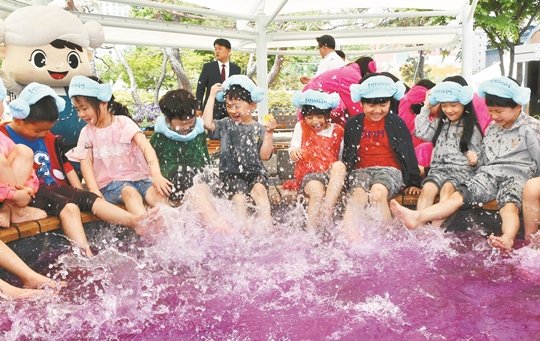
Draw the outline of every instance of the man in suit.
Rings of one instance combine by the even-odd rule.
[[[231,44],[227,39],[219,38],[214,41],[214,53],[217,60],[215,61],[204,64],[197,84],[196,95],[199,105],[199,110],[203,111],[208,99],[210,92],[210,88],[217,83],[221,83],[230,76],[233,75],[240,74],[241,71],[239,66],[229,61],[229,59],[231,52]],[[214,119],[220,119],[227,116],[227,114],[224,102],[216,101],[214,107]]]

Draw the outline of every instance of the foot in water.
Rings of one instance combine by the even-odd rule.
[[[29,289],[44,289],[48,288],[55,292],[61,291],[59,290],[67,285],[64,281],[56,281],[52,279],[42,275],[38,273],[34,273],[31,277],[22,279],[23,283],[23,287]]]
[[[514,243],[514,239],[506,235],[498,236],[492,234],[488,237],[488,241],[491,246],[498,249],[502,252],[507,253],[511,251]]]
[[[11,212],[11,216],[10,217],[11,223],[20,223],[28,221],[42,219],[47,217],[46,212],[40,209],[33,207],[28,206],[21,208],[12,207],[10,208]]]
[[[11,300],[12,299],[24,299],[40,297],[45,295],[46,291],[42,289],[33,289],[19,288],[11,285],[3,281],[0,281],[0,295],[2,295],[6,298]]]
[[[151,236],[160,234],[164,232],[164,220],[159,208],[157,206],[152,208],[142,215],[137,218],[138,223],[134,225],[135,232],[140,236],[144,236],[148,235]]]
[[[402,222],[407,228],[412,229],[417,227],[420,223],[419,216],[418,212],[407,208],[398,203],[395,199],[390,201],[390,209],[395,218]]]

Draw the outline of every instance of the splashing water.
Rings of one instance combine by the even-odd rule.
[[[31,301],[1,301],[0,329],[3,339],[60,339],[64,340],[97,339],[163,340],[168,339],[251,340],[354,340],[447,340],[466,339],[483,340],[536,339],[540,330],[540,250],[524,246],[508,258],[493,254],[482,236],[475,231],[452,235],[430,227],[409,231],[396,224],[381,224],[367,218],[359,221],[358,226],[365,241],[352,245],[339,234],[340,222],[328,227],[329,232],[323,236],[301,231],[303,211],[299,205],[282,212],[272,231],[257,230],[257,221],[238,222],[229,203],[219,201],[219,209],[233,226],[250,225],[251,230],[218,235],[204,228],[197,217],[186,208],[163,208],[167,233],[156,240],[132,243],[129,247],[121,243],[110,243],[111,238],[105,235],[98,255],[90,260],[70,254],[61,255],[52,265],[51,273],[64,278],[69,285],[60,293]]]

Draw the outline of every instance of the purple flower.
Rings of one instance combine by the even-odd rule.
[[[140,123],[145,121],[146,119],[146,122],[153,122],[161,113],[159,106],[155,103],[150,103],[152,104],[144,104],[136,108],[134,113],[132,116],[132,118],[135,122]]]

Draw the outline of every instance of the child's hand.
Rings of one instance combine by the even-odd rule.
[[[470,166],[474,167],[477,165],[478,161],[478,156],[476,152],[470,150],[468,151],[467,151],[465,155],[468,161]]]
[[[265,127],[267,132],[273,132],[273,131],[277,126],[277,122],[272,114],[268,114],[263,117],[262,122]]]
[[[293,148],[289,150],[290,158],[293,162],[296,162],[302,159],[302,150],[299,148]]]
[[[19,207],[24,207],[28,205],[29,204],[32,197],[28,191],[24,189],[17,189],[14,196],[10,201],[16,206]]]
[[[159,176],[152,178],[153,185],[156,189],[158,193],[166,198],[170,196],[172,189],[172,183],[160,174]]]
[[[33,188],[29,186],[21,185],[17,185],[14,187],[18,190],[22,190],[28,193],[28,195],[32,198],[36,197],[35,196]]]
[[[213,98],[220,90],[221,92],[223,88],[221,83],[217,83],[213,85],[210,90],[210,95],[213,95]]]
[[[411,186],[405,189],[405,193],[411,195],[419,195],[421,193],[421,189],[415,186]]]

